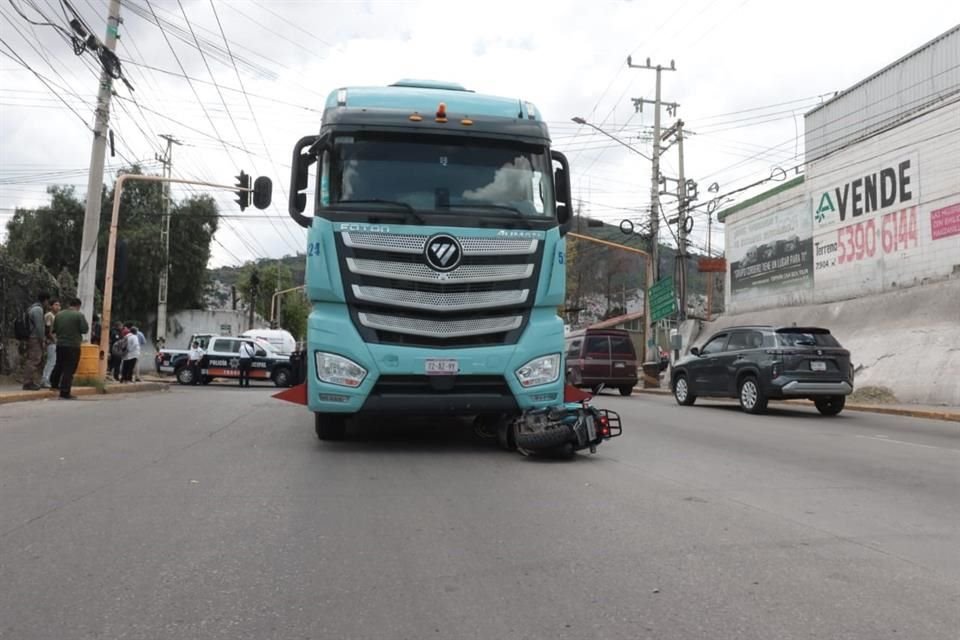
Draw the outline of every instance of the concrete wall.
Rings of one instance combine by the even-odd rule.
[[[248,312],[243,311],[221,310],[214,311],[202,310],[184,310],[168,316],[167,324],[166,345],[171,348],[189,348],[187,342],[193,333],[211,333],[215,335],[237,335],[251,328],[262,328],[270,325],[261,316],[255,316],[253,326],[250,326]],[[147,336],[152,344],[152,336]]]
[[[829,329],[849,351],[856,369],[856,386],[888,386],[902,402],[960,406],[960,278],[945,281],[843,301],[803,306],[778,308],[721,317],[700,327],[699,335],[684,347],[700,345],[716,331],[729,326],[747,324],[791,324],[821,326]]]

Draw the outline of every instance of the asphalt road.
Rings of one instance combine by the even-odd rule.
[[[424,639],[600,638],[711,639],[952,639],[960,637],[960,428],[955,424],[851,412],[826,420],[813,411],[774,409],[768,417],[748,416],[725,404],[679,408],[669,398],[604,396],[598,404],[624,413],[624,436],[570,462],[527,459],[477,439],[465,424],[430,421],[426,427],[364,424],[348,443],[319,443],[305,409],[269,399],[270,389],[212,388],[0,406],[0,637],[7,639]]]

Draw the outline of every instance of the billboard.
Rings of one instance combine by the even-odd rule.
[[[813,282],[813,246],[811,234],[811,218],[808,204],[802,203],[787,207],[728,226],[729,246],[728,252],[731,298],[735,301],[811,289]]]
[[[851,278],[859,287],[876,288],[882,283],[876,280],[876,265],[892,257],[905,258],[921,244],[918,226],[920,195],[918,153],[912,153],[885,157],[851,170],[811,194],[814,234],[815,269],[818,286],[838,285]]]

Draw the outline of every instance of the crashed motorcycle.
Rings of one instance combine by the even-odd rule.
[[[524,455],[554,455],[567,457],[572,456],[578,451],[585,450],[595,453],[602,442],[621,435],[622,431],[620,416],[616,412],[590,406],[591,395],[569,386],[565,393],[565,404],[559,407],[525,411],[520,415],[499,423],[497,437],[502,448],[516,451]]]

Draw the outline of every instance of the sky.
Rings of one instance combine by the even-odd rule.
[[[707,188],[715,182],[720,194],[775,176],[792,175],[803,160],[803,113],[960,23],[960,4],[953,0],[917,0],[909,4],[884,0],[777,2],[769,0],[677,0],[668,3],[633,0],[475,2],[287,0],[124,0],[118,50],[124,76],[134,89],[116,83],[111,115],[117,156],[107,158],[108,177],[132,160],[157,173],[166,133],[183,142],[173,150],[173,176],[231,185],[240,170],[274,180],[274,205],[266,211],[237,209],[234,193],[174,188],[175,198],[202,192],[216,196],[223,220],[212,247],[211,267],[303,252],[305,232],[286,215],[290,154],[297,139],[318,132],[325,95],[341,86],[386,85],[405,77],[456,81],[477,91],[533,101],[549,125],[554,145],[571,160],[574,195],[585,214],[616,224],[625,218],[641,224],[648,218],[651,162],[595,130],[570,121],[579,116],[650,156],[653,112],[649,105],[637,113],[632,98],[654,98],[655,72],[627,67],[627,59],[677,67],[662,74],[662,100],[680,104],[675,114],[661,113],[665,127],[683,119],[685,176],[698,182],[702,206],[712,197]],[[70,184],[85,195],[98,70],[90,54],[78,57],[54,27],[29,24],[26,19],[65,26],[69,6],[103,39],[108,0],[0,0],[0,226],[5,227],[15,208],[43,205],[51,184]],[[705,249],[708,225],[705,205],[694,218],[693,248]],[[678,176],[677,147],[665,151],[660,171],[669,178]],[[726,202],[727,206],[775,184],[769,181]],[[713,251],[722,246],[722,225],[713,224]],[[667,217],[677,205],[668,197],[663,203]]]

